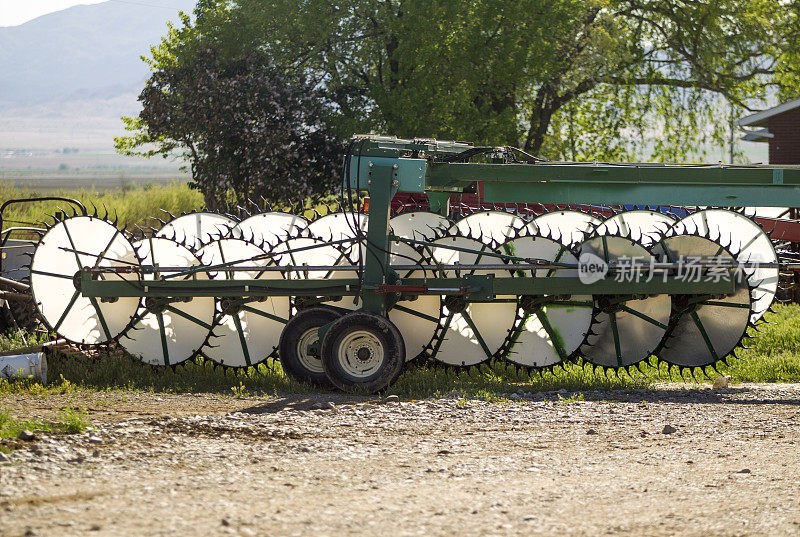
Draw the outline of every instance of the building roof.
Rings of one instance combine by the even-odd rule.
[[[768,139],[774,138],[774,134],[770,133],[767,128],[763,128],[750,131],[747,131],[747,134],[740,139],[745,141],[762,142],[768,142]]]
[[[800,108],[800,99],[796,99],[779,105],[750,115],[740,119],[736,122],[740,126],[767,127],[767,120],[772,117],[792,110],[796,108]]]

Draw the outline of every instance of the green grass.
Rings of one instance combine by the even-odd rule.
[[[103,216],[108,209],[111,219],[118,217],[120,226],[126,225],[130,227],[159,225],[152,217],[160,217],[164,219],[166,214],[159,209],[175,214],[200,209],[203,205],[203,198],[200,192],[190,189],[187,184],[176,182],[168,185],[156,185],[148,187],[120,188],[114,190],[100,191],[93,188],[52,192],[38,192],[34,190],[15,187],[7,183],[0,183],[0,204],[10,199],[16,199],[48,195],[76,199],[84,204],[88,210],[93,211],[93,203]],[[41,223],[47,214],[51,215],[62,209],[67,209],[68,205],[62,202],[41,202],[11,205],[4,214],[8,226]]]
[[[61,411],[60,420],[53,422],[38,420],[22,419],[13,417],[8,410],[0,408],[0,438],[17,438],[20,433],[24,430],[37,431],[45,431],[53,433],[70,434],[78,434],[87,430],[89,426],[89,422],[84,412],[69,407]]]
[[[99,358],[88,358],[80,354],[51,352],[48,358],[48,375],[51,380],[45,387],[32,379],[0,380],[0,395],[20,393],[35,395],[60,394],[78,391],[130,391],[172,393],[215,393],[233,397],[318,392],[318,388],[293,381],[284,375],[276,359],[244,371],[225,370],[210,363],[189,363],[173,369],[161,369],[141,364],[120,350],[114,350]],[[387,392],[405,398],[441,397],[450,396],[483,399],[489,401],[507,400],[508,395],[520,389],[531,392],[566,390],[572,392],[595,390],[646,389],[659,382],[710,382],[699,372],[685,371],[683,377],[674,367],[671,372],[665,364],[656,365],[617,374],[571,364],[552,371],[530,375],[499,363],[476,370],[458,372],[412,365]],[[712,379],[719,374],[730,376],[733,382],[800,382],[800,306],[778,306],[775,313],[768,316],[770,323],[759,325],[760,334],[754,332],[749,349],[737,351],[739,358],[730,358],[728,365],[718,364],[718,373],[708,370]],[[0,349],[12,347],[21,338],[17,336],[0,338]]]
[[[789,306],[776,306],[774,314],[767,314],[766,319],[770,323],[763,323],[758,326],[758,331],[751,330],[752,340],[745,340],[745,345],[750,348],[737,350],[738,359],[729,360],[730,365],[717,368],[724,374],[729,375],[734,382],[800,382],[800,307],[796,305]]]
[[[295,382],[284,375],[277,359],[244,371],[225,370],[210,363],[191,363],[172,369],[160,369],[141,364],[119,349],[99,358],[87,358],[78,354],[51,353],[48,360],[50,383],[44,386],[30,379],[0,380],[0,394],[24,393],[41,395],[79,391],[136,391],[170,393],[217,393],[232,397],[316,392],[320,390],[312,386]],[[670,371],[665,364],[617,374],[571,364],[545,373],[532,375],[498,363],[477,370],[456,372],[411,365],[387,392],[405,398],[418,398],[452,396],[484,399],[489,401],[506,400],[508,395],[520,389],[532,392],[566,390],[570,392],[597,390],[646,389],[655,383],[675,381],[706,382],[711,381],[698,372],[693,377],[687,370],[682,377],[676,369]],[[800,306],[777,306],[775,314],[768,314],[769,324],[762,324],[749,342],[751,349],[737,351],[739,358],[729,358],[729,365],[718,364],[719,374],[730,376],[733,382],[800,382]],[[0,348],[8,348],[13,339],[0,339]],[[718,374],[709,370],[712,379]]]
[[[30,346],[37,345],[48,341],[52,338],[50,334],[39,332],[28,332],[21,330],[10,330],[4,333],[0,332],[0,352]]]

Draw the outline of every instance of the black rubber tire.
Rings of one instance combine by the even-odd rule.
[[[307,331],[312,330],[333,322],[341,317],[342,313],[333,308],[323,307],[313,307],[302,310],[289,320],[281,334],[278,349],[280,362],[285,373],[295,381],[311,383],[320,386],[331,387],[324,370],[314,371],[304,365],[298,351],[298,344],[300,339]]]
[[[385,317],[365,312],[355,312],[344,315],[331,326],[323,337],[321,348],[321,356],[326,375],[331,384],[344,392],[363,391],[371,393],[381,392],[397,380],[405,365],[405,345],[403,337],[395,325]],[[346,358],[339,353],[340,346],[345,339],[355,331],[364,331],[374,335],[374,341],[381,345],[383,359],[375,371],[367,376],[356,376],[348,372],[341,362]]]

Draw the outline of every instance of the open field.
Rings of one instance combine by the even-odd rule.
[[[62,171],[8,172],[0,174],[0,182],[12,184],[17,188],[39,192],[43,194],[51,194],[68,190],[85,190],[106,193],[154,185],[167,185],[177,182],[185,182],[188,178],[182,174],[172,171],[132,169],[125,170],[98,170],[91,173],[66,170]]]
[[[153,225],[153,217],[165,218],[166,212],[175,214],[200,209],[203,205],[203,197],[198,191],[190,189],[187,184],[173,181],[164,185],[128,186],[124,188],[117,187],[110,190],[100,190],[93,188],[72,189],[66,188],[51,191],[32,188],[19,188],[7,183],[0,182],[0,203],[13,199],[43,196],[59,196],[78,200],[91,210],[96,206],[102,214],[107,209],[113,219],[115,215],[119,220],[119,225],[131,227]],[[43,218],[67,207],[63,202],[44,202],[40,203],[28,203],[10,206],[3,216],[11,225],[22,225],[41,222]]]

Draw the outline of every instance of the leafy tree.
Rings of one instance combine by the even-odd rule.
[[[729,118],[761,104],[775,92],[782,96],[796,94],[800,61],[800,14],[797,0],[472,0],[343,0],[335,3],[282,0],[202,0],[194,23],[187,17],[151,52],[154,67],[190,62],[197,51],[210,44],[232,59],[254,50],[266,51],[278,64],[304,71],[335,105],[336,125],[343,136],[356,131],[381,131],[402,136],[431,136],[461,139],[487,144],[520,144],[527,150],[553,157],[616,159],[640,157],[675,160],[698,157],[707,143],[721,144],[730,133]]]
[[[166,65],[152,73],[139,97],[143,109],[138,117],[125,119],[129,127],[137,131],[136,136],[117,138],[117,148],[124,153],[169,156],[180,150],[190,163],[193,177],[191,186],[203,192],[207,208],[223,209],[233,201],[243,206],[248,199],[257,200],[262,197],[274,202],[290,202],[298,198],[328,192],[339,176],[341,146],[325,124],[326,108],[317,91],[304,80],[273,66],[266,55],[257,51],[250,51],[236,59],[223,59],[210,47],[197,51],[190,63]]]

